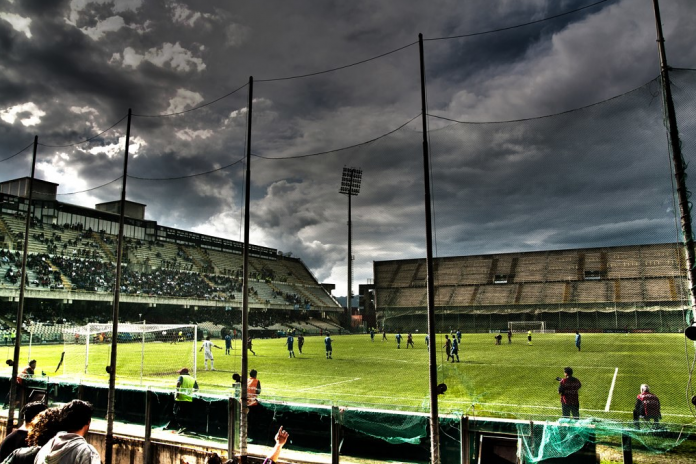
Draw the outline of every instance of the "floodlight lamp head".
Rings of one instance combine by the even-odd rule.
[[[684,332],[685,335],[689,340],[696,341],[696,322],[693,322],[691,326],[687,327]]]

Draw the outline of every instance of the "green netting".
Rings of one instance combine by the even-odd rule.
[[[556,423],[523,423],[517,425],[517,431],[521,444],[521,451],[524,456],[525,462],[535,463],[554,458],[565,458],[579,451],[589,444],[604,443],[615,443],[619,441],[629,439],[634,446],[648,453],[664,453],[678,446],[689,437],[693,430],[684,426],[674,432],[666,427],[655,425],[638,424],[588,418],[580,420],[561,419]]]
[[[422,440],[428,436],[427,425],[428,427],[428,418],[422,415],[400,414],[388,414],[384,413],[360,410],[345,410],[341,416],[341,422],[343,426],[360,432],[374,438],[378,438],[393,444],[407,443],[412,444],[420,444]]]

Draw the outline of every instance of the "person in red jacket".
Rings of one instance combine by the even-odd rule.
[[[570,367],[564,367],[564,378],[557,377],[556,380],[560,381],[558,391],[561,396],[562,414],[565,418],[571,416],[575,419],[579,419],[579,390],[581,387],[581,383],[577,378],[573,377],[573,369]]]
[[[640,419],[644,419],[647,421],[653,420],[656,425],[661,418],[661,407],[659,398],[654,394],[650,392],[650,387],[646,384],[642,384],[640,388],[642,392],[637,397],[633,413],[634,424],[636,428],[640,428]]]

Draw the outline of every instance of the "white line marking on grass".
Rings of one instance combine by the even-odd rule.
[[[610,408],[616,381],[618,372],[618,367],[616,367],[610,389],[607,401],[604,412],[609,412]]]
[[[356,381],[362,379],[360,378],[356,378],[352,379],[343,381],[330,383],[302,389],[296,390],[294,390],[300,392],[320,388],[321,388],[334,385],[339,384]]]

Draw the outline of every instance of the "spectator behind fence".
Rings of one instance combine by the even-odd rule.
[[[646,384],[641,384],[641,393],[637,397],[633,413],[634,423],[636,428],[640,428],[640,419],[643,419],[647,421],[653,420],[655,424],[658,424],[661,417],[661,407],[659,398],[654,394],[650,392],[650,387]]]
[[[28,446],[27,437],[32,427],[32,421],[38,414],[46,410],[47,406],[41,402],[33,402],[25,405],[21,412],[24,422],[22,426],[12,432],[4,439],[0,445],[0,462],[9,456],[14,450]]]
[[[94,447],[86,442],[85,437],[90,427],[93,409],[90,403],[79,400],[74,400],[62,407],[61,416],[61,431],[41,448],[35,459],[35,464],[102,464],[98,453]]]
[[[289,437],[288,432],[284,431],[282,425],[275,437],[275,445],[270,454],[268,455],[263,464],[275,464],[280,455],[281,451],[283,447],[286,443]]]
[[[10,454],[3,462],[3,464],[33,464],[37,455],[43,446],[56,436],[62,427],[62,408],[50,408],[39,413],[31,423],[31,427],[27,439],[28,446],[17,449]]]

